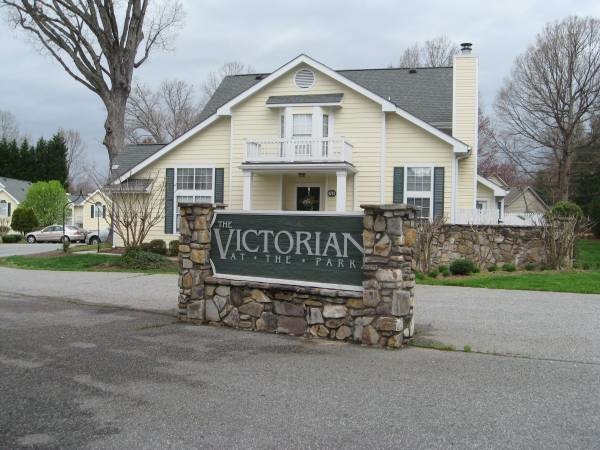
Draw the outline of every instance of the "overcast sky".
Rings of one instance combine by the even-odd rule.
[[[301,53],[305,53],[335,69],[377,68],[397,62],[402,49],[413,43],[443,34],[457,42],[469,41],[480,58],[480,94],[488,111],[503,78],[508,75],[514,58],[524,50],[544,24],[571,15],[587,15],[600,16],[600,0],[556,0],[426,1],[409,2],[402,0],[305,0],[301,2],[271,1],[184,0],[186,15],[184,25],[173,44],[174,51],[157,53],[135,73],[135,78],[156,86],[163,78],[177,78],[199,85],[210,71],[231,60],[238,60],[251,65],[259,72],[269,72]],[[88,154],[98,170],[106,171],[108,164],[107,152],[102,145],[105,110],[100,99],[66,75],[55,61],[36,52],[23,35],[15,32],[2,19],[0,26],[0,110],[8,110],[15,115],[22,131],[35,139],[53,134],[60,127],[78,129],[83,136]]]

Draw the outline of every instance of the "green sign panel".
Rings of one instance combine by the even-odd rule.
[[[361,287],[363,255],[362,236],[363,223],[362,215],[352,215],[284,213],[238,213],[217,211],[212,227],[211,246],[211,261],[216,276],[228,276],[235,278],[316,286]]]

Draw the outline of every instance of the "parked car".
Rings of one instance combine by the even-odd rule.
[[[63,240],[74,242],[85,242],[87,233],[85,230],[79,227],[66,225],[64,234],[62,225],[51,225],[40,230],[31,232],[26,235],[26,239],[28,243],[45,242],[63,242]]]
[[[86,241],[89,244],[94,245],[98,243],[99,242],[106,242],[108,238],[110,230],[108,229],[102,229],[98,230],[90,230],[87,232]]]

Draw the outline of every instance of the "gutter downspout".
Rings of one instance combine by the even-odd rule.
[[[456,223],[456,199],[457,201],[456,195],[459,171],[459,166],[458,161],[466,158],[471,155],[471,151],[470,147],[466,154],[462,155],[456,155],[453,161],[452,184],[452,198],[451,223]]]

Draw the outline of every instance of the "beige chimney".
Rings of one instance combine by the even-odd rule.
[[[475,208],[477,181],[478,110],[478,59],[472,52],[472,44],[463,42],[460,53],[454,56],[453,65],[453,98],[452,135],[465,143],[472,149],[469,156],[458,161],[457,166],[459,176],[456,185],[456,208]]]

